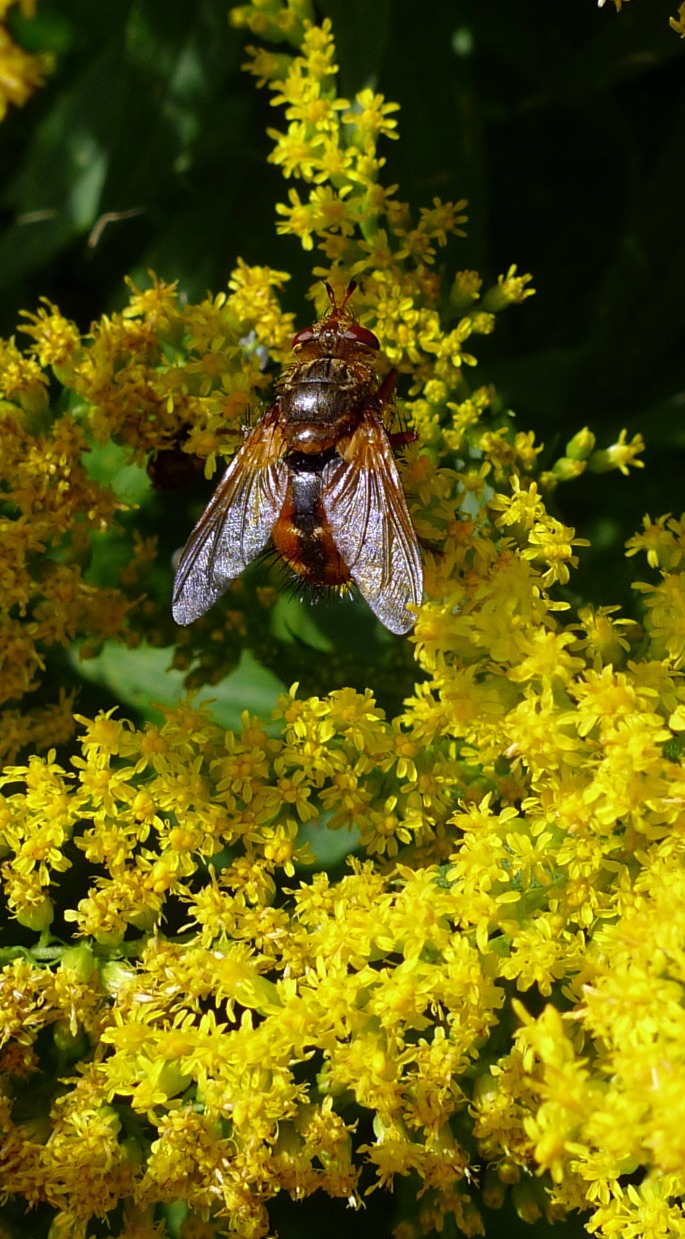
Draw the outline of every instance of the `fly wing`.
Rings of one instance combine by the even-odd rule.
[[[285,499],[287,476],[283,460],[284,446],[278,420],[278,406],[274,404],[256,426],[231,461],[211,500],[191,534],[182,552],[175,576],[172,609],[174,620],[181,625],[188,625],[207,611],[266,546]]]
[[[374,411],[369,411],[352,435],[338,444],[338,456],[326,465],[322,481],[322,503],[335,544],[357,587],[379,620],[392,632],[403,635],[412,628],[415,617],[406,610],[408,603],[419,604],[422,598],[423,576],[417,536],[412,524],[400,478],[386,431]]]

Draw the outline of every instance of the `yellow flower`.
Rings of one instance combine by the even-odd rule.
[[[646,553],[649,567],[667,570],[678,570],[685,561],[685,521],[675,519],[669,516],[663,516],[654,521],[647,515],[643,519],[644,533],[634,535],[626,544],[628,557],[633,556],[643,549]]]
[[[681,37],[685,38],[685,3],[683,3],[679,6],[677,17],[669,17],[669,23],[671,28],[681,35]]]
[[[344,235],[352,235],[355,227],[353,218],[354,200],[344,201],[351,190],[351,186],[343,186],[339,191],[335,191],[331,186],[323,186],[313,189],[310,195],[310,208],[314,231],[322,231],[330,229],[334,231],[339,231]]]
[[[290,189],[287,194],[292,206],[288,207],[281,203],[276,204],[276,213],[285,217],[283,222],[277,224],[277,232],[283,234],[292,233],[301,238],[303,249],[308,250],[313,249],[313,242],[312,235],[315,229],[315,212],[311,206],[303,203],[295,189]]]
[[[603,665],[621,663],[624,653],[630,649],[630,643],[627,638],[636,627],[634,621],[622,618],[614,619],[613,614],[618,611],[619,607],[593,607],[589,605],[579,609],[579,630],[584,634],[574,648],[584,649],[597,670]]]
[[[310,140],[309,127],[306,123],[292,121],[286,134],[282,134],[270,128],[267,133],[276,143],[276,148],[270,157],[272,162],[281,166],[284,176],[288,177],[294,174],[310,179],[314,170],[317,166],[318,156],[317,146]]]
[[[0,120],[5,119],[9,106],[22,107],[38,87],[44,84],[45,77],[52,67],[52,58],[46,54],[30,54],[17,45],[3,25],[0,29]],[[27,17],[35,17],[35,4],[21,0],[21,6]],[[3,0],[0,20],[4,21],[6,12],[15,0]]]
[[[486,291],[481,302],[483,309],[496,313],[512,304],[518,303],[535,294],[535,290],[527,287],[533,277],[529,274],[517,275],[517,266],[512,264],[505,275],[500,275],[496,286]]]
[[[397,121],[392,117],[392,113],[399,110],[399,104],[385,101],[383,95],[375,94],[370,88],[366,88],[355,95],[355,103],[342,117],[343,123],[351,126],[353,133],[352,140],[358,145],[367,149],[373,148],[378,137],[382,136],[396,138]]]
[[[646,620],[653,655],[658,658],[668,658],[674,667],[680,668],[685,660],[685,581],[680,573],[665,575],[661,583],[655,586],[640,582],[635,582],[633,587],[644,595],[644,603],[647,611]]]
[[[586,539],[574,538],[574,531],[564,526],[558,520],[546,516],[543,520],[535,522],[528,534],[528,545],[522,552],[523,558],[537,564],[548,564],[547,569],[542,573],[541,582],[545,588],[556,582],[563,584],[568,583],[570,576],[569,568],[577,565],[578,561],[571,548],[591,545]]]
[[[524,639],[521,643],[521,661],[509,671],[509,679],[514,682],[539,681],[542,687],[552,686],[555,681],[568,683],[576,672],[582,668],[582,660],[568,653],[568,647],[575,644],[573,635],[569,633],[555,633],[538,629],[532,639]]]
[[[614,469],[618,469],[627,477],[630,466],[640,468],[644,467],[644,462],[636,459],[637,455],[645,450],[645,444],[641,434],[635,434],[629,444],[625,428],[620,433],[617,443],[605,449],[592,452],[587,463],[588,471],[600,473]]]

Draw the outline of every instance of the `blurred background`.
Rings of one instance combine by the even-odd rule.
[[[512,263],[533,274],[537,295],[501,318],[495,335],[477,340],[478,382],[494,382],[521,429],[533,428],[546,447],[543,462],[554,460],[573,433],[587,423],[607,446],[623,427],[647,440],[644,473],[584,478],[557,491],[557,513],[594,544],[583,560],[583,590],[598,603],[630,602],[635,563],[623,559],[622,546],[646,513],[681,512],[685,449],[685,43],[668,25],[676,0],[639,0],[598,10],[593,0],[431,0],[323,0],[316,11],[333,19],[344,94],[369,84],[400,103],[400,142],[386,142],[387,177],[417,209],[435,197],[470,199],[468,237],[447,251],[447,269],[478,268],[487,286]],[[293,272],[286,304],[304,324],[310,317],[304,297],[315,261],[293,237],[276,237],[273,204],[286,195],[279,171],[265,160],[272,146],[264,131],[283,120],[240,67],[244,37],[227,23],[228,0],[172,4],[165,0],[125,0],[93,6],[92,0],[41,0],[35,21],[11,13],[11,24],[23,47],[53,52],[56,66],[45,87],[0,126],[0,335],[14,332],[19,308],[34,309],[41,294],[51,298],[84,329],[98,316],[125,303],[124,274],[145,282],[147,268],[179,284],[189,300],[223,289],[237,257]]]

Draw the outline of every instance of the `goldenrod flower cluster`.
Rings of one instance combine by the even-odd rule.
[[[320,252],[335,286],[356,275],[358,314],[380,337],[384,357],[404,374],[405,407],[419,431],[401,467],[425,554],[425,595],[412,638],[420,676],[395,717],[388,717],[372,687],[284,691],[269,721],[245,709],[240,729],[226,730],[190,697],[138,727],[114,710],[73,717],[73,698],[49,699],[50,673],[60,658],[93,655],[105,639],[170,645],[170,568],[151,537],[137,536],[122,476],[137,469],[137,503],[147,511],[152,485],[143,466],[180,447],[210,472],[233,449],[248,404],[268,399],[274,375],[287,359],[295,321],[281,306],[286,274],[238,263],[227,293],[188,307],[159,279],[84,337],[52,304],[23,320],[29,346],[2,345],[0,431],[3,484],[1,638],[5,760],[0,807],[0,875],[11,922],[0,956],[1,1189],[8,1219],[34,1209],[51,1211],[53,1235],[86,1239],[100,1225],[127,1239],[169,1235],[167,1207],[181,1208],[185,1239],[233,1233],[252,1239],[270,1234],[269,1204],[282,1192],[300,1202],[319,1190],[357,1209],[368,1193],[410,1182],[400,1234],[417,1236],[453,1223],[466,1235],[485,1234],[484,1213],[510,1199],[527,1221],[579,1214],[591,1234],[641,1239],[685,1233],[685,688],[685,523],[669,516],[646,522],[627,550],[646,557],[642,626],[612,608],[572,603],[567,588],[585,543],[550,510],[555,487],[579,474],[638,465],[640,436],[601,449],[586,428],[543,471],[533,436],[519,430],[490,387],[468,383],[473,339],[533,291],[513,267],[488,289],[473,270],[439,279],[433,258],[461,228],[463,205],[436,201],[415,220],[382,182],[378,139],[396,134],[395,107],[365,90],[353,101],[338,98],[332,30],[299,1],[264,0],[233,15],[265,40],[290,39],[293,54],[256,50],[250,61],[290,123],[275,133],[275,162],[308,189],[280,210],[281,227]],[[275,589],[238,585],[199,631],[200,664],[187,640],[175,657],[199,683],[223,665],[211,652],[266,642]],[[120,529],[119,576],[103,584],[97,540]],[[320,863],[322,842],[334,836],[351,855],[344,873],[328,874]]]

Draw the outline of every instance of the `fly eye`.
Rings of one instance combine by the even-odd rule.
[[[352,340],[371,349],[380,350],[380,344],[378,339],[374,333],[358,324],[354,323],[347,327],[344,334],[346,339]]]
[[[291,347],[295,350],[306,344],[310,343],[315,338],[316,334],[312,328],[306,328],[297,333],[293,339]]]

